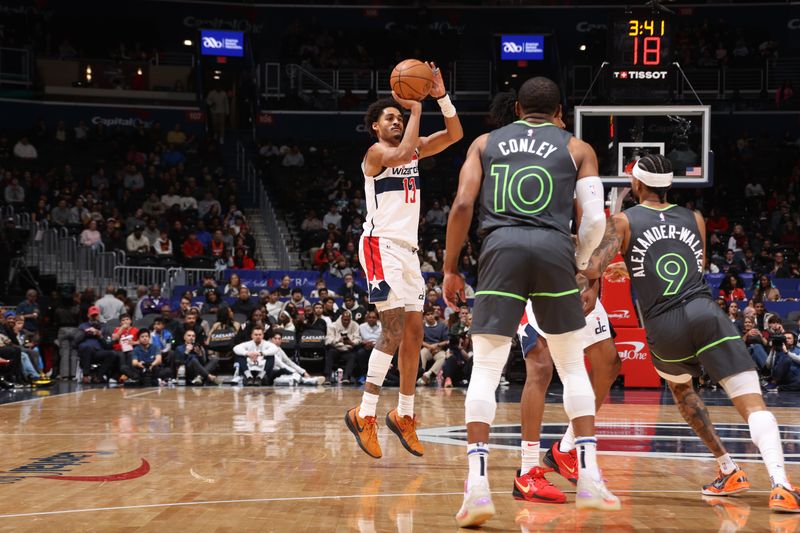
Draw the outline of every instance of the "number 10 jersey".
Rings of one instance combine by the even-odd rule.
[[[568,147],[572,134],[550,123],[535,124],[520,120],[490,132],[482,157],[483,174],[484,178],[480,196],[479,231],[483,237],[499,227],[528,226],[555,230],[569,236],[577,169]]]
[[[703,275],[703,246],[694,214],[691,210],[675,205],[658,209],[643,205],[638,205],[623,211],[630,225],[630,240],[624,258],[645,320],[675,308],[700,295],[711,298],[711,294]]]
[[[385,168],[377,176],[367,176],[363,161],[361,166],[365,182],[365,197],[367,213],[363,226],[364,236],[388,238],[413,248],[418,248],[418,232],[420,213],[420,203],[421,185],[418,167],[418,153],[415,153],[411,161],[403,165]]]

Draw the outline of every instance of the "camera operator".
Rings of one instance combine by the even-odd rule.
[[[763,336],[761,331],[757,328],[754,320],[750,316],[744,318],[743,325],[743,333],[742,337],[755,364],[759,375],[764,376],[770,374],[766,368],[766,363],[768,354],[769,344],[768,340]]]
[[[787,337],[780,319],[777,315],[773,315],[768,319],[767,338],[769,346],[769,353],[765,365],[765,369],[769,371],[771,375],[775,366],[776,362],[780,360],[788,351]],[[773,382],[766,386],[768,392],[773,391],[777,391],[777,388]]]
[[[776,353],[774,364],[772,367],[772,382],[766,387],[769,391],[771,385],[782,391],[800,391],[800,350],[797,346],[797,338],[793,332],[784,332],[786,351]]]

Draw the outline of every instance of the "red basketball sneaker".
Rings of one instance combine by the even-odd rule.
[[[543,459],[544,464],[552,469],[557,473],[561,475],[571,483],[577,485],[578,475],[577,452],[574,449],[566,453],[559,451],[559,443],[557,440],[546,453]]]
[[[512,494],[515,499],[523,501],[547,503],[565,503],[566,499],[565,494],[548,481],[545,476],[546,471],[540,467],[533,467],[528,472],[523,474],[518,469],[515,477]]]

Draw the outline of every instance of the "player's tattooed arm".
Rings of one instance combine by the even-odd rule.
[[[670,388],[679,411],[684,419],[703,442],[716,457],[723,455],[726,451],[712,423],[706,406],[695,390],[691,381],[683,384],[669,383]]]
[[[600,278],[610,262],[615,258],[618,252],[622,249],[625,233],[628,230],[626,217],[624,225],[618,218],[618,214],[607,219],[606,227],[604,235],[600,243],[593,253],[589,261],[589,265],[584,272],[584,275],[591,280]]]

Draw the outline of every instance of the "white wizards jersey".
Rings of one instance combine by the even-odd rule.
[[[365,236],[387,238],[407,244],[413,248],[417,248],[417,242],[420,212],[420,200],[421,186],[418,167],[418,153],[416,153],[408,164],[386,168],[376,176],[366,176],[363,160],[361,166],[365,181],[365,195],[367,214],[363,227]]]

